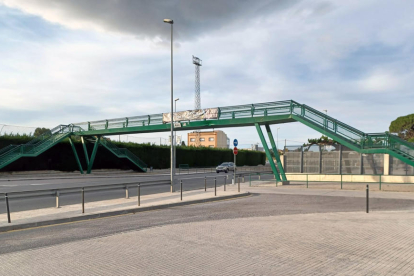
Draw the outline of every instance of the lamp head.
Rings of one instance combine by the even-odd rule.
[[[174,23],[172,19],[164,19],[164,21],[163,19],[164,23],[173,24]]]

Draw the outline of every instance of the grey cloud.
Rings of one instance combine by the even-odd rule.
[[[172,18],[175,22],[175,31],[178,39],[185,40],[190,40],[207,31],[218,30],[230,25],[247,26],[250,20],[265,16],[293,5],[300,0],[225,0],[159,0],[155,1],[147,0],[127,0],[123,1],[105,0],[92,0],[88,1],[80,0],[64,1],[52,0],[33,0],[29,2],[22,0],[1,0],[8,6],[15,7],[27,12],[36,14],[48,19],[48,15],[54,12],[59,15],[59,19],[54,16],[54,20],[63,25],[69,25],[75,21],[90,23],[97,25],[107,31],[116,32],[133,35],[141,38],[168,37],[169,31],[161,20],[165,18]]]

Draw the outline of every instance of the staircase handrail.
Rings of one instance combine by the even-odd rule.
[[[1,156],[8,151],[12,149],[12,148],[17,146],[18,145],[11,144],[1,149],[0,150],[0,156]]]

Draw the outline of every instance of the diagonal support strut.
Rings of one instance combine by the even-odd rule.
[[[267,124],[266,123],[265,127],[270,140],[271,144],[276,160],[277,164],[277,167],[280,173],[282,180],[283,181],[287,181],[287,180],[284,169],[282,165],[279,153],[276,145],[269,125]]]
[[[275,176],[276,180],[280,182],[281,180],[280,176],[274,163],[273,159],[271,155],[266,141],[264,137],[263,133],[259,124],[255,122],[255,126],[260,138],[270,165]]]

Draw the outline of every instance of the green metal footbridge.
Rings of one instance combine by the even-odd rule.
[[[365,133],[312,108],[306,105],[291,100],[289,101],[282,101],[223,107],[217,108],[218,113],[216,119],[191,120],[175,122],[175,129],[184,131],[202,129],[234,127],[255,126],[264,148],[274,175],[278,181],[287,181],[271,130],[269,125],[293,122],[300,122],[346,146],[351,149],[361,153],[382,153],[389,154],[414,167],[414,145],[387,132],[383,133]],[[6,166],[21,157],[28,156],[37,156],[64,139],[69,138],[74,149],[70,136],[80,136],[84,145],[86,139],[95,143],[91,157],[89,158],[85,148],[85,154],[88,166],[87,173],[90,173],[96,154],[99,145],[103,145],[117,156],[123,158],[127,158],[145,172],[148,166],[136,156],[127,150],[118,148],[103,136],[108,135],[114,135],[138,133],[163,132],[170,131],[170,123],[163,123],[163,114],[140,116],[85,122],[56,127],[47,134],[37,138],[27,144],[18,146],[10,146],[0,151],[0,169]],[[270,141],[270,145],[275,155],[277,166],[274,162],[261,128],[264,125]],[[81,172],[83,172],[77,153],[73,150]]]

